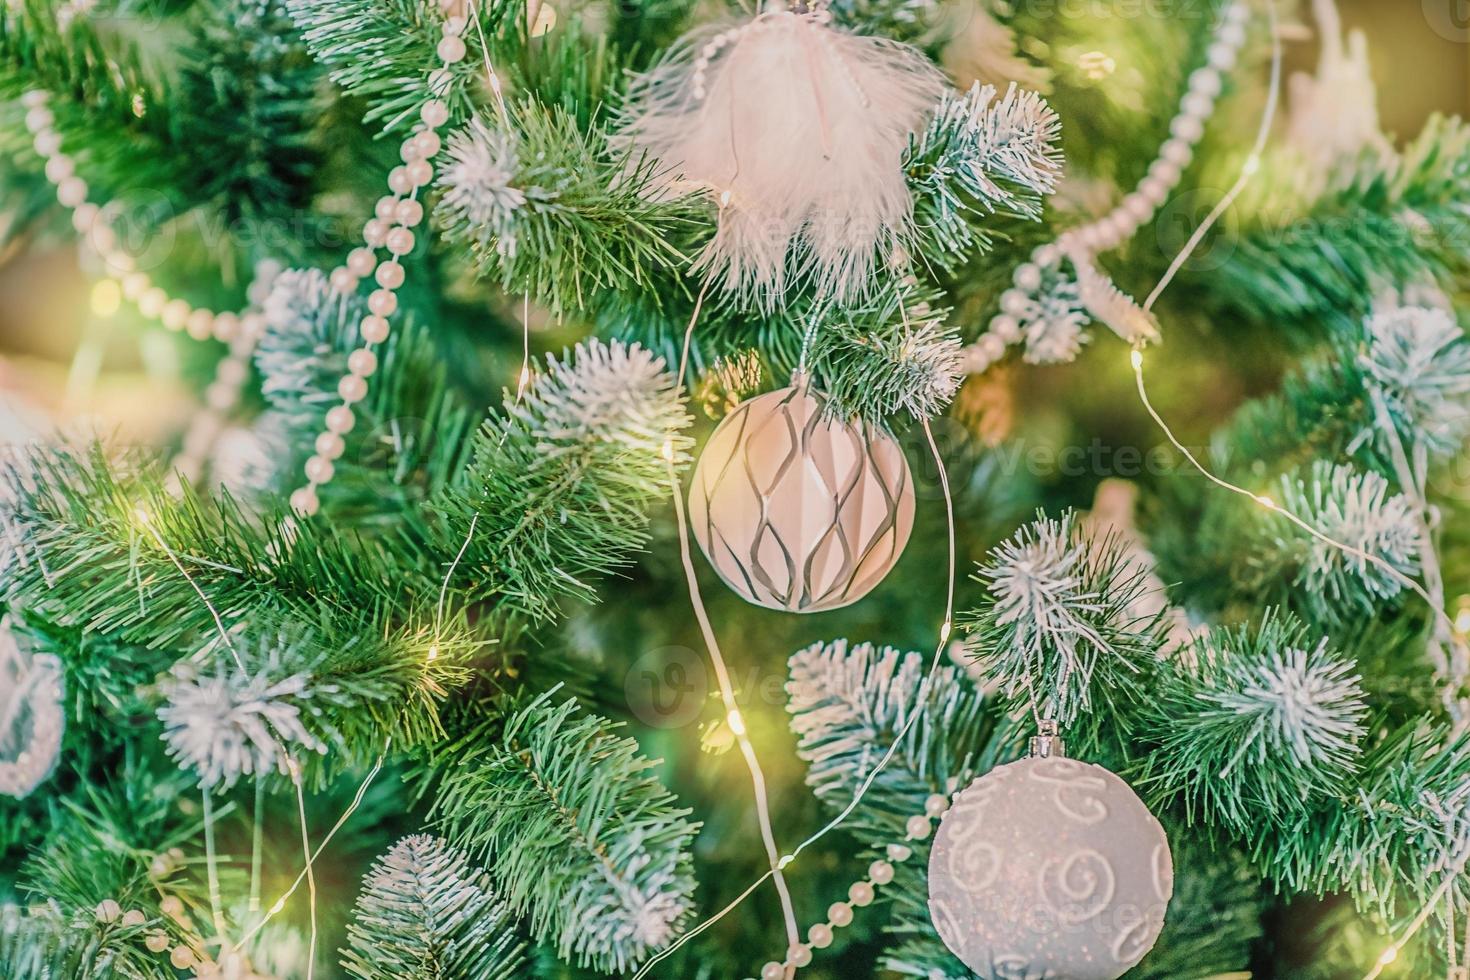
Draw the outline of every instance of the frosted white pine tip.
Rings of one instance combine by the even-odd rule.
[[[1404,306],[1381,310],[1365,320],[1367,345],[1359,360],[1370,379],[1397,410],[1426,437],[1432,447],[1445,451],[1454,450],[1470,429],[1470,348],[1460,327],[1448,311],[1430,306]]]
[[[645,852],[632,859],[621,876],[608,871],[605,881],[585,881],[582,887],[601,890],[591,907],[591,913],[582,921],[568,921],[563,946],[579,950],[594,950],[613,957],[616,972],[621,973],[646,958],[649,953],[663,948],[678,935],[681,922],[694,910],[692,900],[681,892],[675,877],[667,872],[644,873],[652,858]]]
[[[1384,598],[1395,596],[1404,588],[1403,578],[1418,571],[1419,517],[1413,504],[1402,494],[1392,494],[1387,480],[1376,472],[1359,472],[1347,466],[1314,467],[1311,488],[1289,487],[1294,498],[1288,508],[1332,540],[1351,546],[1357,553],[1349,553],[1315,538],[1310,539],[1305,574],[1307,588],[1339,593],[1338,571],[1345,569],[1355,575],[1372,594]],[[1394,572],[1378,563],[1386,563]]]
[[[1071,661],[1080,643],[1099,651],[1105,644],[1083,615],[1106,610],[1100,596],[1085,590],[1083,577],[1088,543],[1073,533],[1073,519],[1041,519],[1023,528],[1021,532],[995,549],[991,563],[981,570],[981,576],[996,601],[997,625],[1014,626],[1024,647],[1033,648],[1049,643]]]
[[[518,164],[518,152],[513,137],[501,129],[489,127],[476,117],[466,127],[451,135],[447,143],[446,158],[438,183],[443,192],[440,207],[452,221],[464,223],[475,239],[483,245],[493,244],[499,255],[513,257],[517,248],[515,225],[518,214],[527,202],[527,193],[514,185]]]
[[[666,371],[663,359],[637,344],[628,345],[616,340],[607,343],[594,339],[576,345],[571,356],[558,360],[548,356],[546,371],[529,390],[524,402],[513,411],[530,422],[536,436],[557,441],[611,438],[660,446],[679,422],[681,412],[672,375]]]
[[[1363,721],[1367,713],[1363,690],[1349,663],[1328,653],[1325,639],[1311,651],[1293,648],[1274,651],[1268,659],[1258,663],[1238,690],[1209,694],[1209,699],[1232,711],[1255,718],[1254,735],[1272,749],[1288,751],[1298,763],[1342,765],[1350,761],[1365,730]]]
[[[900,729],[907,721],[907,713],[917,705],[917,694],[926,671],[921,654],[865,643],[850,647],[846,638],[828,644],[816,643],[797,652],[790,657],[787,691],[792,730],[801,739],[797,755],[812,764],[813,772],[825,768],[832,759],[854,759],[882,732]],[[943,667],[940,674],[953,674],[953,668]]]
[[[985,171],[1001,175],[1040,194],[1052,194],[1062,171],[1062,156],[1057,143],[1061,127],[1060,118],[1044,98],[1035,92],[1019,89],[1013,82],[997,102],[995,87],[976,82],[960,99],[948,98],[940,111],[952,112],[974,147],[974,154],[968,163],[974,177],[983,181]]]
[[[334,301],[335,295],[325,274],[316,269],[290,269],[279,274],[272,282],[271,288],[262,305],[262,312],[270,332],[280,336],[309,333],[315,330],[317,312],[327,303]]]
[[[1463,872],[1470,857],[1470,783],[1463,783],[1445,796],[1425,789],[1420,795],[1420,802],[1429,817],[1427,821],[1410,818],[1410,824],[1424,836],[1430,852],[1430,862],[1427,869],[1432,875]]]
[[[1088,338],[1084,332],[1090,320],[1082,302],[1079,285],[1069,277],[1064,275],[1059,277],[1038,296],[1028,297],[1015,313],[1020,322],[1026,349],[1023,359],[1028,363],[1037,364],[1067,363],[1075,360]]]
[[[964,349],[957,335],[944,329],[938,324],[931,322],[912,327],[900,338],[898,355],[901,368],[910,375],[912,383],[904,386],[899,402],[903,409],[916,419],[932,418],[940,414],[955,396],[966,375]]]
[[[169,685],[166,703],[156,711],[165,728],[163,735],[170,755],[182,767],[195,771],[203,785],[229,787],[245,776],[262,775],[270,771],[288,772],[288,757],[301,749],[324,754],[327,747],[307,730],[301,721],[301,705],[312,695],[310,676],[301,673],[276,682],[261,673],[253,677],[236,671],[209,676],[179,677]]]

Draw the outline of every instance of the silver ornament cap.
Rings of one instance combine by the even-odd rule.
[[[891,434],[864,423],[850,423],[826,413],[824,398],[798,377],[794,385],[741,402],[718,426],[700,456],[688,495],[692,532],[708,560],[728,586],[752,603],[772,609],[808,613],[840,608],[861,599],[883,579],[900,557],[912,531],[915,503],[911,473],[903,451]]]
[[[1035,755],[992,770],[959,794],[938,828],[929,863],[930,910],[938,933],[953,953],[981,977],[1002,980],[1043,977],[1065,980],[1115,980],[1139,962],[1157,940],[1173,888],[1172,856],[1162,826],[1122,778],[1103,768],[1054,754]]]

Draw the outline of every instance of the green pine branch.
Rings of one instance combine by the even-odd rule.
[[[348,931],[348,943],[343,952],[343,967],[358,980],[509,980],[523,975],[525,961],[524,944],[517,939],[509,910],[497,899],[484,872],[470,867],[464,855],[430,835],[406,836],[376,862],[364,881]]]
[[[697,827],[650,772],[656,764],[639,755],[635,741],[615,735],[612,723],[580,712],[574,700],[555,704],[548,693],[472,719],[457,740],[434,747],[420,776],[433,799],[432,820],[451,842],[484,863],[509,908],[528,919],[533,937],[555,946],[560,955],[607,972],[625,972],[668,944],[685,926],[694,909],[689,847]]]

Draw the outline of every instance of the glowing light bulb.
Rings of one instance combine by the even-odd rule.
[[[122,294],[120,285],[115,279],[105,278],[98,281],[92,288],[90,302],[92,312],[99,317],[109,317],[117,313],[120,308],[122,300]]]
[[[1135,348],[1130,353],[1130,358],[1133,369],[1137,370],[1142,367],[1143,357],[1141,350]]]
[[[728,723],[731,730],[737,736],[742,737],[746,735],[747,731],[743,718],[738,709],[733,709],[729,712],[728,719]]]
[[[427,660],[432,661],[437,658],[439,651],[437,644],[430,645],[427,655]]]
[[[1397,946],[1390,946],[1383,951],[1378,960],[1380,965],[1386,965],[1391,963],[1397,958],[1398,952]]]
[[[1270,497],[1262,495],[1254,495],[1254,500],[1259,504],[1269,510],[1277,510],[1277,505]]]

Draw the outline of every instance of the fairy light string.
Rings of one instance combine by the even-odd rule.
[[[1217,487],[1246,498],[1270,513],[1280,516],[1318,542],[1380,570],[1424,601],[1433,616],[1437,635],[1454,630],[1454,622],[1443,607],[1442,589],[1434,583],[1438,564],[1431,563],[1425,567],[1435,593],[1376,554],[1330,536],[1266,496],[1222,478],[1201,463],[1195,454],[1180,440],[1149,399],[1144,373],[1143,339],[1136,340],[1129,354],[1138,397],[1146,412],[1174,448],[1201,475]],[[1267,0],[1272,43],[1271,79],[1267,102],[1255,143],[1235,183],[1188,240],[1141,307],[1149,313],[1209,231],[1231,207],[1261,167],[1262,157],[1280,100],[1282,64],[1282,49],[1275,0]],[[1454,901],[1450,890],[1465,872],[1470,854],[1469,847],[1453,862],[1440,884],[1402,934],[1387,947],[1362,980],[1376,980],[1430,918],[1442,900]],[[1399,444],[1396,474],[1424,513],[1422,497]],[[1381,426],[1386,421],[1379,412],[1378,421]]]

